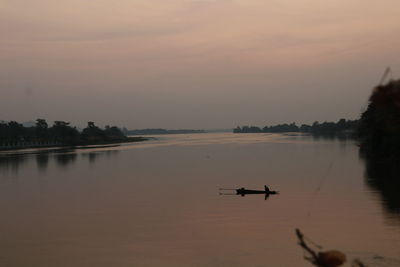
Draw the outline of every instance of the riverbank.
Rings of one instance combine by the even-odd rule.
[[[113,140],[93,141],[85,142],[74,144],[63,144],[59,142],[21,142],[11,143],[6,145],[0,146],[0,151],[5,151],[20,150],[34,148],[54,148],[58,147],[65,148],[90,148],[94,146],[98,147],[99,146],[111,146],[115,145],[116,146],[124,143],[139,142],[146,141],[152,139],[139,136],[137,137],[127,137],[123,139]]]

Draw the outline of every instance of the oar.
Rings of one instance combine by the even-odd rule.
[[[238,189],[226,188],[219,188],[219,190],[236,190]]]

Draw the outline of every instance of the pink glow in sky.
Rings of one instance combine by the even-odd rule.
[[[371,1],[367,0],[328,1],[306,0],[236,0],[121,0],[117,1],[101,0],[92,1],[78,0],[0,0],[0,120],[28,121],[40,117],[50,120],[66,120],[81,126],[91,119],[100,125],[111,124],[133,128],[161,127],[166,128],[226,128],[247,124],[264,125],[287,122],[310,123],[316,120],[354,119],[358,117],[371,91],[387,66],[391,66],[394,78],[400,78],[400,2],[396,0]]]

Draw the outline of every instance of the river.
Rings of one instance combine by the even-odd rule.
[[[299,228],[306,236],[326,250],[337,249],[345,253],[349,260],[357,258],[370,266],[400,266],[400,205],[370,181],[365,163],[359,156],[356,142],[313,138],[309,136],[270,134],[207,133],[157,136],[154,140],[105,148],[45,150],[30,150],[15,152],[0,152],[0,266],[14,267],[31,266],[43,267],[130,266],[312,266],[303,257],[302,249],[297,245],[295,229]],[[265,199],[264,195],[220,195],[219,188],[238,188],[263,189],[265,184],[281,193]]]

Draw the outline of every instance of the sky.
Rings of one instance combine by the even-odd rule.
[[[315,121],[336,121],[341,118],[356,119],[365,108],[372,89],[379,81],[386,67],[391,66],[391,78],[400,78],[400,0],[334,0],[138,0],[0,0],[0,120],[16,120],[20,122],[43,118],[49,121],[64,120],[81,127],[89,120],[101,126],[109,124],[134,129],[140,128],[197,129],[232,128],[238,125],[255,125],[262,126],[280,123],[311,123]]]

